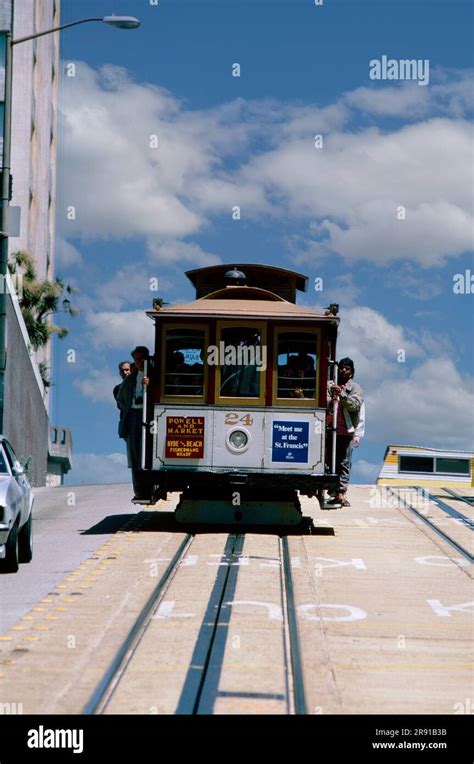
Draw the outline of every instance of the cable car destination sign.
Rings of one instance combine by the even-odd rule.
[[[174,416],[167,417],[166,432],[166,441],[165,458],[203,458],[204,454],[204,417],[191,416],[189,417]]]

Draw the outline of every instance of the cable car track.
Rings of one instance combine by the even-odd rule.
[[[142,609],[138,617],[117,651],[112,661],[83,709],[82,713],[87,715],[102,713],[122,676],[128,663],[148,626],[154,611],[161,600],[168,586],[190,546],[193,538],[192,534],[187,534],[160,579],[157,585]]]
[[[291,561],[288,542],[288,537],[281,537],[280,542],[281,570],[282,580],[283,610],[286,615],[286,645],[287,663],[291,664],[291,672],[293,685],[294,714],[304,715],[308,713],[301,655],[301,651],[296,612],[294,592],[291,568]],[[287,674],[289,667],[287,664]]]
[[[474,522],[468,517],[444,502],[437,496],[430,493],[425,489],[418,489],[418,492],[427,497],[434,503],[444,512],[454,519],[458,520],[467,526],[470,530],[474,530]]]
[[[471,507],[474,507],[474,497],[463,496],[455,491],[447,487],[443,487],[442,490],[449,494],[453,498],[457,500],[461,501]]]
[[[389,492],[396,496],[399,501],[401,501],[406,508],[420,519],[434,531],[438,535],[444,539],[448,543],[460,554],[472,564],[474,561],[474,556],[469,551],[459,544],[421,512],[411,505],[403,496],[403,494],[389,486],[388,488]],[[432,501],[439,506],[438,502],[432,497]],[[456,512],[456,510],[451,511]]]
[[[232,610],[231,606],[232,595],[239,572],[238,564],[230,562],[234,558],[236,562],[242,553],[245,535],[237,532],[230,533],[226,545],[227,567],[217,576],[196,641],[195,650],[175,713],[186,713],[193,714],[212,713],[212,705],[218,693],[212,670],[221,665],[223,660],[223,642],[218,639],[220,627],[229,626]],[[154,616],[180,566],[191,547],[195,536],[188,534],[181,543],[156,586],[83,709],[82,714],[104,714],[116,691],[120,691],[121,682],[127,683],[127,671]],[[282,536],[279,541],[280,563],[280,592],[283,622],[282,627],[284,647],[284,671],[285,693],[280,699],[284,700],[287,714],[307,714],[307,704],[295,603],[288,538]],[[203,641],[206,646],[203,654]],[[197,670],[200,676],[196,681]]]

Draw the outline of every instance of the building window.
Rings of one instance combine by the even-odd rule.
[[[434,473],[434,458],[426,456],[399,456],[399,470],[400,472]]]
[[[454,458],[436,457],[436,473],[451,474],[470,475],[470,460],[466,458]]]
[[[61,432],[61,445],[64,445],[66,442],[66,430],[63,429]]]
[[[205,329],[181,328],[166,328],[165,333],[165,343],[164,396],[182,396],[203,397],[204,393],[205,365]]]
[[[56,444],[58,435],[57,430],[56,428],[52,428],[51,431],[51,442],[54,444]]]

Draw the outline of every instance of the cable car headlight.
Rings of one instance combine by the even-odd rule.
[[[244,431],[240,430],[235,430],[229,434],[229,442],[230,446],[236,450],[240,450],[244,449],[247,445],[249,440],[248,435]]]

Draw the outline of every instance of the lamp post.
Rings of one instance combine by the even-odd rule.
[[[113,15],[97,18],[86,18],[17,39],[12,39],[13,17],[13,1],[12,3],[11,29],[6,31],[5,36],[6,49],[5,54],[4,116],[3,127],[2,178],[0,193],[0,340],[0,433],[4,432],[4,401],[6,358],[6,314],[7,302],[6,298],[8,254],[8,211],[10,194],[11,136],[12,92],[12,60],[13,46],[46,35],[60,31],[67,28],[90,22],[101,22],[113,27],[121,29],[134,29],[140,26],[140,20],[130,16],[117,16]]]

